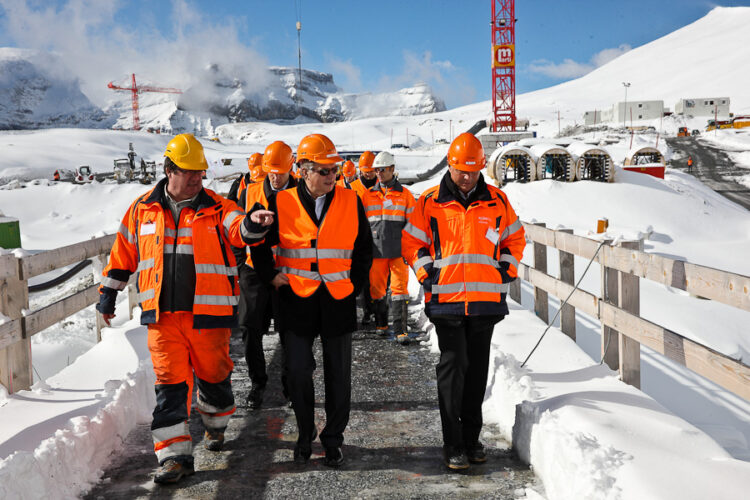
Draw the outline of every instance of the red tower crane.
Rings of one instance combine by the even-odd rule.
[[[492,95],[493,115],[493,131],[515,131],[516,122],[515,91],[515,0],[492,0],[492,79],[493,91]]]
[[[171,93],[180,94],[183,92],[179,89],[173,88],[146,86],[137,86],[135,74],[132,74],[132,87],[123,87],[114,85],[112,81],[107,84],[109,89],[132,92],[133,125],[133,130],[140,130],[139,109],[139,93],[144,92],[148,92]]]

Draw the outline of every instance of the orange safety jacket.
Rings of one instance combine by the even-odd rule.
[[[350,184],[350,188],[355,191],[361,199],[364,193],[368,188],[364,186],[362,182],[360,177],[358,177]]]
[[[245,208],[246,213],[249,213],[255,204],[259,203],[267,209],[272,209],[268,196],[274,193],[270,185],[270,181],[266,178],[265,180],[259,183],[252,184],[248,186],[247,190],[240,199]],[[248,266],[253,267],[250,248],[247,245],[245,262]],[[286,189],[294,188],[297,184],[297,180],[290,174]],[[277,247],[273,247],[274,255]]]
[[[408,215],[413,212],[416,202],[410,191],[402,186],[394,177],[391,187],[385,187],[378,182],[371,188],[365,191],[362,196],[362,201],[373,234],[374,258],[394,258],[401,257],[401,247],[402,231],[407,222]]]
[[[239,292],[236,263],[229,245],[244,246],[243,236],[252,237],[243,224],[244,214],[235,203],[220,196],[205,188],[198,194],[197,209],[183,207],[177,226],[163,197],[167,180],[162,180],[153,190],[137,199],[129,208],[122,222],[110,255],[109,262],[103,272],[98,310],[103,313],[113,313],[116,292],[125,288],[131,274],[137,272],[137,299],[142,309],[141,324],[158,323],[160,312],[160,295],[168,279],[172,290],[183,297],[191,293],[194,329],[235,327]],[[183,289],[192,284],[192,277],[182,273],[184,266],[178,271],[171,265],[165,267],[165,262],[178,262],[177,256],[192,256],[194,264],[194,290]]]
[[[403,256],[412,267],[425,290],[425,310],[428,315],[504,315],[509,313],[505,299],[510,283],[517,275],[517,270],[525,245],[525,233],[522,225],[504,193],[496,187],[487,185],[481,177],[466,209],[457,197],[457,188],[447,172],[440,185],[427,190],[420,198],[403,231],[402,248]]]
[[[355,192],[341,187],[335,187],[336,192],[320,226],[316,225],[302,205],[297,189],[286,190],[278,193],[276,199],[279,229],[279,242],[276,260],[276,268],[287,275],[291,287],[295,294],[301,297],[310,297],[323,282],[334,299],[340,300],[350,295],[354,289],[351,278],[352,255],[358,232],[358,200]]]

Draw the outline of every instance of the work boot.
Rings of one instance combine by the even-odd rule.
[[[262,386],[258,384],[253,383],[252,387],[247,399],[248,406],[252,409],[259,409],[261,406],[265,389],[265,385]]]
[[[327,447],[325,451],[324,465],[330,467],[337,467],[343,464],[344,460],[342,451],[340,447]]]
[[[317,427],[314,426],[312,438],[307,446],[303,446],[298,443],[295,446],[293,454],[293,460],[295,464],[302,465],[306,464],[308,462],[312,452],[311,450],[312,444],[318,435]]]
[[[184,476],[194,475],[194,464],[192,463],[181,462],[172,458],[167,458],[156,471],[153,479],[154,483],[160,484],[171,483],[176,483]]]
[[[468,445],[466,450],[466,454],[469,462],[473,464],[483,463],[487,461],[486,454],[483,445],[479,442],[477,442],[472,445]]]
[[[411,340],[408,334],[406,333],[400,333],[402,334],[396,336],[396,340],[399,344],[403,345],[407,345],[409,344]]]
[[[467,455],[462,448],[453,446],[443,446],[443,452],[444,462],[445,466],[452,470],[464,470],[470,467]]]
[[[210,451],[221,451],[224,443],[224,434],[225,428],[219,429],[207,429],[205,430],[203,443],[205,448]]]
[[[388,305],[387,300],[384,296],[383,298],[373,301],[375,316],[376,328],[381,335],[387,335],[382,331],[388,330]]]

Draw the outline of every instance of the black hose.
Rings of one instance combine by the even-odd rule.
[[[66,281],[92,263],[90,259],[85,260],[80,262],[64,273],[47,282],[28,286],[28,291],[31,293],[46,290]]]
[[[443,157],[440,162],[433,167],[424,172],[417,174],[416,179],[418,181],[422,181],[428,179],[447,166],[447,157]],[[483,129],[487,127],[487,120],[480,120],[467,130],[466,132],[475,135]]]

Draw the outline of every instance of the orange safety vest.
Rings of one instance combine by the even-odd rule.
[[[201,201],[197,211],[189,207],[182,209],[178,230],[168,208],[161,205],[157,191],[165,188],[161,181],[154,189],[134,202],[124,217],[111,252],[109,262],[103,272],[102,289],[121,290],[126,288],[129,275],[137,271],[137,300],[142,308],[141,323],[146,324],[159,322],[159,298],[165,278],[164,254],[170,252],[193,255],[196,276],[193,302],[194,328],[224,328],[236,325],[236,307],[239,302],[239,290],[236,263],[229,244],[242,248],[245,244],[240,235],[244,214],[235,203],[205,188],[199,195]]]
[[[246,213],[250,211],[250,210],[257,201],[267,209],[270,206],[264,190],[264,182],[259,183],[253,183],[247,186],[245,209]],[[253,263],[251,257],[250,246],[246,247],[246,265],[253,267]]]
[[[517,270],[525,245],[524,228],[501,189],[486,184],[480,198],[465,209],[444,186],[444,181],[440,185],[427,190],[420,198],[403,232],[401,253],[414,270],[421,283],[429,277],[431,286],[425,290],[426,313],[431,314],[464,315],[481,315],[508,314],[505,298],[510,283],[517,275]]]
[[[300,201],[297,188],[278,192],[276,200],[279,229],[279,241],[276,266],[279,271],[285,273],[295,294],[301,297],[310,297],[323,282],[334,299],[340,300],[350,295],[354,289],[350,277],[354,245],[358,232],[358,202],[356,194],[351,190],[335,187],[332,201],[319,226],[312,220]]]
[[[361,199],[364,193],[367,189],[361,181],[359,177],[353,181],[352,182],[350,186],[351,189],[355,191]]]

